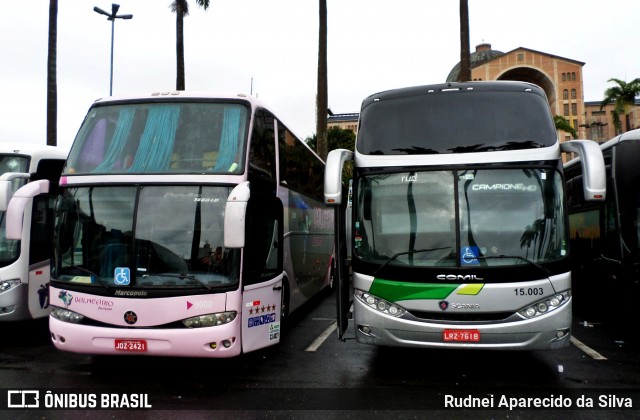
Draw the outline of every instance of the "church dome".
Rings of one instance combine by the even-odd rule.
[[[483,43],[476,46],[476,51],[470,54],[470,66],[472,69],[484,63],[494,59],[494,58],[499,57],[506,53],[499,51],[491,49],[491,44],[487,43]],[[460,73],[460,63],[458,62],[452,69],[447,77],[446,82],[454,82],[459,81]]]

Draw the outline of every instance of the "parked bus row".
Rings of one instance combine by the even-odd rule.
[[[601,232],[613,223],[606,214],[618,189],[627,188],[631,181],[605,189],[605,161],[596,142],[580,140],[559,143],[544,90],[523,82],[469,82],[412,87],[374,94],[363,101],[355,150],[333,150],[325,163],[258,99],[241,95],[222,96],[184,92],[106,98],[96,101],[89,109],[63,167],[58,160],[58,177],[20,169],[0,177],[0,202],[5,201],[7,232],[3,252],[34,241],[33,213],[28,200],[40,202],[53,238],[50,276],[47,296],[37,282],[25,281],[43,310],[50,310],[51,341],[59,350],[96,354],[137,354],[203,357],[231,357],[278,343],[286,315],[337,281],[338,337],[344,339],[351,308],[357,342],[386,346],[515,350],[557,349],[570,344],[573,295],[569,241],[594,229],[574,227],[576,202],[590,211],[597,209]],[[342,166],[351,159],[354,165],[349,212]],[[638,249],[637,222],[635,235],[620,242],[619,255]],[[578,153],[580,159],[563,169],[562,152]],[[617,220],[619,232],[636,222]],[[604,150],[608,171],[615,159]],[[637,199],[626,213],[636,215]],[[349,247],[351,268],[344,264]],[[580,172],[579,188],[573,174]]]

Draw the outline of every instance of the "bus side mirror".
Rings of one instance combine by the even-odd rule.
[[[229,195],[225,206],[224,227],[224,244],[225,248],[243,248],[245,245],[245,231],[247,206],[250,195],[249,181],[245,181],[234,188]]]
[[[6,214],[6,238],[9,239],[19,240],[22,238],[23,220],[24,213],[26,206],[30,203],[32,198],[40,194],[49,193],[49,180],[38,180],[27,184],[22,187],[14,194],[7,207]]]
[[[571,141],[566,141],[560,144],[561,152],[573,152],[579,155],[583,173],[583,193],[585,201],[604,201],[606,197],[606,171],[601,149],[596,142],[589,140],[573,140]]]
[[[342,171],[345,161],[353,159],[353,152],[345,149],[334,149],[328,154],[325,167],[324,180],[324,200],[326,205],[333,206],[341,205],[342,201],[342,195],[343,191],[342,184]]]
[[[26,173],[8,172],[1,175],[0,178],[0,211],[6,211],[13,194],[13,187],[14,183],[13,180],[20,178],[29,179],[30,175]]]

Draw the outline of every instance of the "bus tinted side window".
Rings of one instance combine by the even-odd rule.
[[[264,110],[256,110],[249,152],[249,173],[250,181],[263,180],[267,180],[275,182],[276,177],[275,148],[274,121],[274,116]]]
[[[282,248],[281,244],[283,233],[283,208],[280,199],[276,197],[257,194],[252,196],[248,203],[247,214],[246,243],[244,261],[244,285],[253,284],[274,278],[282,272]]]
[[[322,164],[296,136],[283,125],[279,122],[278,127],[279,153],[280,159],[279,164],[280,180],[290,188],[296,191],[315,198],[319,200],[323,200],[323,179],[324,169]]]
[[[29,259],[29,264],[33,264],[50,259],[53,251],[52,246],[51,239],[53,232],[54,209],[55,197],[42,195],[34,198],[31,222],[31,236],[29,244],[30,248]]]

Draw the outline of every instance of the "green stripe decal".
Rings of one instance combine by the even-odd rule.
[[[443,284],[423,283],[401,282],[375,278],[369,291],[372,294],[390,302],[394,302],[406,300],[439,299],[443,299],[449,296],[461,284]]]

